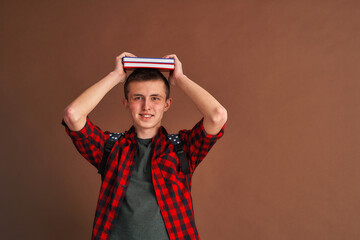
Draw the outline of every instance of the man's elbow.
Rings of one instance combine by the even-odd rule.
[[[86,120],[86,116],[82,116],[75,111],[75,110],[70,107],[68,107],[64,110],[64,114],[63,118],[68,127],[73,131],[77,131],[81,129],[82,129]]]
[[[215,109],[215,112],[212,117],[212,122],[217,125],[222,126],[226,123],[227,119],[227,111],[224,107],[220,106]]]
[[[65,122],[75,122],[79,120],[79,117],[74,109],[70,107],[66,107],[68,108],[64,109],[64,114],[63,119],[64,117]]]

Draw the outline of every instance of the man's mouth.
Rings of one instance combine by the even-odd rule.
[[[140,118],[147,119],[148,119],[152,117],[154,115],[148,114],[138,114],[142,117]]]

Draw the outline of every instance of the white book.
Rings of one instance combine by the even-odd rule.
[[[133,62],[150,63],[159,63],[174,64],[174,59],[172,58],[154,58],[136,57],[123,57],[123,62]]]
[[[162,69],[173,70],[175,65],[173,64],[169,64],[153,63],[135,62],[123,62],[123,65],[124,69],[133,68],[151,68]]]

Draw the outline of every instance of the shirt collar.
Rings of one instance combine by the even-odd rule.
[[[152,142],[152,143],[156,143],[161,142],[165,140],[168,134],[166,130],[163,126],[160,126],[160,127],[157,134],[153,137]],[[137,140],[136,139],[137,135],[135,127],[134,128],[133,124],[129,130],[125,132],[125,138],[131,141],[132,144],[137,144]]]

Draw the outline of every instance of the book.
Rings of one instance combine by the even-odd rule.
[[[144,62],[153,63],[163,63],[174,64],[174,59],[172,58],[155,58],[137,57],[123,57],[123,62],[137,62],[146,63]]]
[[[122,62],[123,60],[123,66],[126,71],[126,69],[143,68],[155,68],[160,70],[161,71],[166,71],[173,70],[175,66],[174,63],[175,65],[174,59],[170,58],[154,58],[134,57],[123,57]]]

